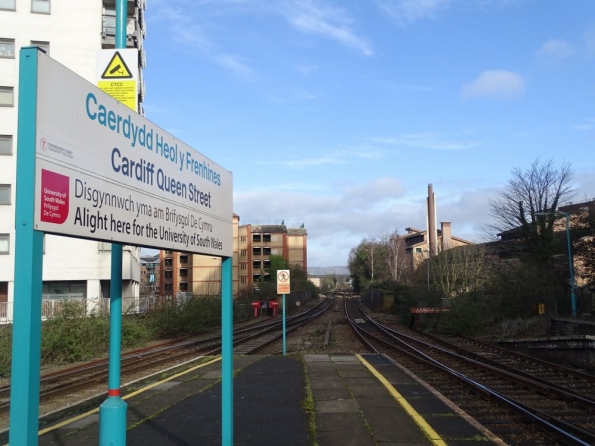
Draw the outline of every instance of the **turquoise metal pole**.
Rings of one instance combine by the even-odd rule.
[[[38,427],[40,371],[41,326],[42,269],[43,257],[43,233],[34,230],[35,194],[35,156],[38,53],[36,48],[23,48],[20,52],[19,78],[18,129],[15,232],[15,261],[13,331],[11,379],[9,440],[12,446],[34,446],[38,444]]]
[[[121,348],[122,306],[122,245],[118,243],[113,243],[111,253],[110,307],[110,336],[108,380],[108,397],[100,407],[100,431],[99,442],[100,446],[126,446],[126,418],[127,404],[120,397]],[[116,25],[115,48],[126,48],[126,30],[127,8],[126,0],[116,0]]]
[[[233,306],[232,283],[232,257],[222,259],[221,293],[222,297],[222,386],[222,446],[233,446]]]
[[[577,307],[575,289],[574,275],[573,266],[573,260],[571,248],[571,242],[569,226],[569,214],[565,212],[566,223],[566,227],[568,250],[568,258],[570,274],[571,295],[571,299],[572,311],[573,318],[577,318]]]
[[[282,296],[282,311],[283,315],[282,320],[282,325],[283,345],[283,356],[287,355],[286,354],[286,298],[284,293]]]

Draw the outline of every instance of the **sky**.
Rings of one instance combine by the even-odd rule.
[[[451,221],[453,236],[480,242],[490,219],[488,201],[507,185],[513,168],[527,169],[537,158],[573,166],[576,201],[595,198],[595,2],[588,0],[150,0],[147,11],[145,116],[233,174],[233,208],[243,224],[281,224],[308,229],[308,266],[347,266],[349,251],[365,238],[396,230],[403,235],[407,227],[426,229],[425,201],[430,183],[436,195],[438,222]]]

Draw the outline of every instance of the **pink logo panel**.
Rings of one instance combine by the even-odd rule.
[[[41,195],[42,199],[41,208],[41,221],[57,224],[61,224],[65,222],[68,216],[69,210],[69,177],[48,170],[42,169],[41,176]]]

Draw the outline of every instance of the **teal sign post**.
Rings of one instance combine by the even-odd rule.
[[[37,431],[38,427],[40,376],[41,325],[43,234],[34,230],[35,207],[33,198],[35,194],[35,154],[37,97],[36,93],[37,77],[37,48],[23,48],[20,53],[18,131],[18,147],[16,193],[15,242],[14,314],[11,376],[19,379],[11,379],[10,412],[10,444],[14,446],[38,445]]]
[[[99,411],[100,423],[99,446],[126,446],[126,421],[127,403],[121,398],[120,387],[121,363],[121,339],[122,317],[122,281],[123,247],[121,243],[113,243],[111,251],[110,309],[110,323],[108,369],[108,397],[102,404]],[[127,7],[125,0],[116,0],[116,48],[126,48],[126,29]]]

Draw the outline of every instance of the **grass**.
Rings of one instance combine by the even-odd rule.
[[[305,411],[308,417],[308,423],[310,438],[310,446],[320,446],[317,440],[317,428],[315,416],[314,400],[311,387],[308,373],[307,368],[305,362],[303,364],[304,369],[304,373],[305,391],[306,395],[302,403],[303,410]]]

